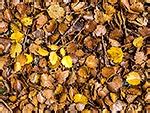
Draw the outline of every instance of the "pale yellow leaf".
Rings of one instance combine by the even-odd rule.
[[[141,80],[141,78],[139,74],[139,73],[133,71],[129,73],[126,80],[129,84],[134,85],[139,85]]]
[[[51,64],[54,65],[57,63],[58,59],[58,54],[57,56],[56,52],[51,52],[49,58]]]
[[[66,52],[64,48],[61,48],[60,50],[60,54],[63,56],[65,56]]]
[[[18,62],[17,61],[14,65],[14,71],[17,72],[21,70],[21,64]]]
[[[49,52],[48,51],[41,48],[40,47],[37,51],[37,53],[41,55],[42,56],[48,56]]]

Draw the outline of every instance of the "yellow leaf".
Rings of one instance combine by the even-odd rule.
[[[62,60],[61,61],[61,62],[65,67],[70,68],[72,67],[72,58],[69,56],[64,56]]]
[[[40,47],[37,51],[37,53],[41,55],[42,56],[48,56],[49,52],[48,51],[41,48]]]
[[[10,53],[12,58],[14,58],[20,54],[22,50],[22,48],[21,44],[17,43],[13,43],[11,47]]]
[[[88,102],[88,98],[85,96],[81,94],[75,94],[74,98],[74,102],[77,103],[87,104]]]
[[[17,61],[14,65],[14,71],[17,72],[21,70],[21,64],[18,62]]]
[[[52,45],[48,46],[51,50],[58,50],[60,48],[56,45]]]
[[[130,84],[132,85],[136,85],[140,84],[141,79],[140,75],[136,72],[132,71],[134,72],[130,72],[127,77],[126,81]]]
[[[19,42],[24,38],[24,34],[20,33],[22,32],[17,31],[13,33],[12,33],[10,38],[13,40],[14,40],[18,43]]]
[[[108,56],[109,54],[111,61],[112,59],[114,63],[118,63],[122,62],[123,57],[123,53],[121,48],[115,47],[111,47],[108,51],[107,49]]]
[[[25,17],[20,21],[24,24],[23,25],[27,26],[32,25],[32,18],[30,17]]]
[[[64,48],[61,48],[60,50],[60,54],[63,56],[65,56],[66,52]]]
[[[51,52],[49,58],[50,61],[52,65],[55,65],[57,63],[58,59],[58,54],[57,56],[56,52]]]
[[[142,47],[143,43],[143,39],[144,41],[143,37],[139,36],[141,37],[139,37],[135,39],[134,38],[133,45],[138,48]]]
[[[31,54],[25,54],[26,58],[27,59],[25,63],[28,64],[30,64],[33,60],[33,58]]]

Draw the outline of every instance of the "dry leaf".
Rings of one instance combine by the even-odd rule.
[[[61,61],[62,64],[67,68],[71,68],[72,66],[72,58],[69,56],[64,56]]]
[[[133,44],[135,47],[139,48],[143,46],[143,39],[144,41],[143,37],[140,36],[140,37],[134,39]]]
[[[110,67],[106,67],[102,68],[102,75],[107,78],[111,76],[111,75],[115,73],[115,72],[114,68]]]
[[[22,25],[28,26],[32,25],[32,21],[33,21],[31,17],[23,17],[25,18],[21,19],[21,22],[24,24]]]
[[[48,47],[52,50],[54,51],[59,49],[60,48],[56,45],[49,45]]]
[[[22,50],[22,48],[21,44],[17,43],[13,43],[11,47],[10,53],[12,58],[14,58],[20,54]]]
[[[126,80],[129,84],[134,85],[139,85],[141,80],[141,78],[139,74],[139,73],[133,71],[131,72],[127,75],[127,79]]]
[[[54,65],[56,64],[59,59],[58,54],[57,56],[56,52],[51,52],[49,58],[51,64]]]
[[[75,94],[74,98],[74,102],[77,103],[87,104],[88,102],[88,98],[85,96],[81,94]]]
[[[144,56],[144,52],[136,52],[135,56],[134,57],[136,65],[137,64],[141,64],[146,61],[147,58],[145,54]]]
[[[37,53],[41,55],[42,56],[48,56],[49,52],[48,51],[41,48],[40,47],[37,51]]]
[[[23,54],[26,56],[26,60],[28,60],[24,63],[29,64],[33,61],[33,56],[30,54]]]
[[[63,56],[65,56],[66,52],[64,48],[61,48],[60,50],[60,54]]]
[[[22,41],[23,37],[24,39],[24,34],[20,33],[22,32],[17,31],[13,33],[12,33],[10,38],[13,40],[15,40],[18,44],[18,42]]]
[[[21,70],[21,64],[18,62],[17,61],[14,65],[14,71],[17,72]]]
[[[111,47],[108,51],[107,49],[108,56],[109,54],[111,61],[112,59],[114,63],[118,63],[122,62],[123,58],[123,53],[121,48],[115,47]]]
[[[52,4],[48,9],[48,13],[50,17],[54,19],[58,18],[63,17],[65,13],[64,9],[57,4]]]
[[[87,57],[86,62],[85,62],[88,67],[91,68],[96,68],[98,64],[98,59],[93,55],[91,55]]]

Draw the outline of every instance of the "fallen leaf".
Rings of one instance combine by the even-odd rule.
[[[31,17],[25,17],[20,21],[24,24],[22,25],[28,26],[32,25],[32,21],[33,21]]]
[[[143,37],[140,36],[140,37],[134,39],[133,44],[134,46],[138,48],[142,47],[143,43],[143,39],[144,41]]]
[[[13,43],[11,47],[10,53],[12,58],[14,58],[20,54],[22,50],[22,48],[21,44],[17,43]]]
[[[48,56],[49,52],[47,50],[40,48],[38,48],[37,53],[41,55],[42,56]]]
[[[24,63],[29,64],[33,61],[33,58],[31,54],[23,54],[26,56],[26,60],[28,60]]]
[[[129,84],[134,85],[139,85],[141,80],[141,78],[138,72],[131,71],[133,72],[130,72],[127,76],[126,80]]]
[[[85,62],[88,67],[91,68],[96,68],[98,65],[98,59],[93,55],[91,55],[87,57],[86,62]]]
[[[48,13],[50,17],[54,19],[58,18],[63,17],[65,13],[64,8],[60,7],[60,5],[56,4],[52,4],[48,9]]]
[[[52,50],[54,51],[59,49],[60,48],[56,45],[49,45],[48,47]]]
[[[61,61],[62,64],[67,68],[71,68],[72,66],[72,58],[69,56],[64,56]]]
[[[22,41],[23,37],[24,39],[24,34],[20,33],[22,32],[17,31],[13,33],[12,33],[10,38],[13,40],[15,40],[16,43],[17,41],[17,43],[21,41]]]
[[[56,53],[57,52],[51,52],[49,58],[51,64],[54,65],[57,63],[59,57],[58,56]]]
[[[60,54],[63,56],[65,56],[66,52],[64,48],[61,48],[60,50]]]
[[[88,102],[88,98],[85,96],[81,94],[75,94],[74,98],[74,102],[77,103],[87,104]]]
[[[14,71],[17,72],[21,70],[21,64],[18,62],[17,61],[14,65]]]
[[[111,60],[115,63],[119,63],[122,62],[123,58],[123,53],[121,48],[116,47],[112,47],[108,50],[107,51],[108,55],[109,55]]]

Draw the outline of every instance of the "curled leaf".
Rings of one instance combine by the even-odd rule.
[[[143,37],[139,36],[141,37],[139,37],[135,39],[134,38],[133,45],[138,48],[142,47],[143,43],[143,39],[144,41]]]
[[[55,65],[57,63],[58,59],[58,54],[57,56],[56,52],[51,52],[49,58],[50,61],[52,65]]]
[[[129,84],[133,85],[137,85],[140,84],[141,78],[139,74],[139,73],[133,71],[129,73],[126,80]]]
[[[20,33],[22,32],[17,31],[13,33],[10,38],[13,40],[17,41],[15,42],[19,42],[24,38],[24,34]]]
[[[72,66],[72,58],[69,56],[64,56],[62,60],[61,61],[62,64],[67,68],[71,68]]]
[[[116,47],[112,47],[108,50],[107,51],[108,55],[109,55],[111,60],[115,63],[119,63],[122,62],[123,57],[123,53],[121,48]]]
[[[87,104],[88,102],[88,98],[85,96],[81,94],[75,94],[74,98],[74,102],[77,103]]]
[[[42,56],[48,56],[49,52],[48,51],[41,48],[40,47],[37,51],[37,53],[41,55]]]
[[[31,54],[25,54],[27,60],[26,63],[27,64],[31,63],[33,60],[33,58]]]
[[[14,58],[20,54],[22,50],[22,48],[21,44],[17,43],[13,43],[11,47],[10,53],[12,58]]]

